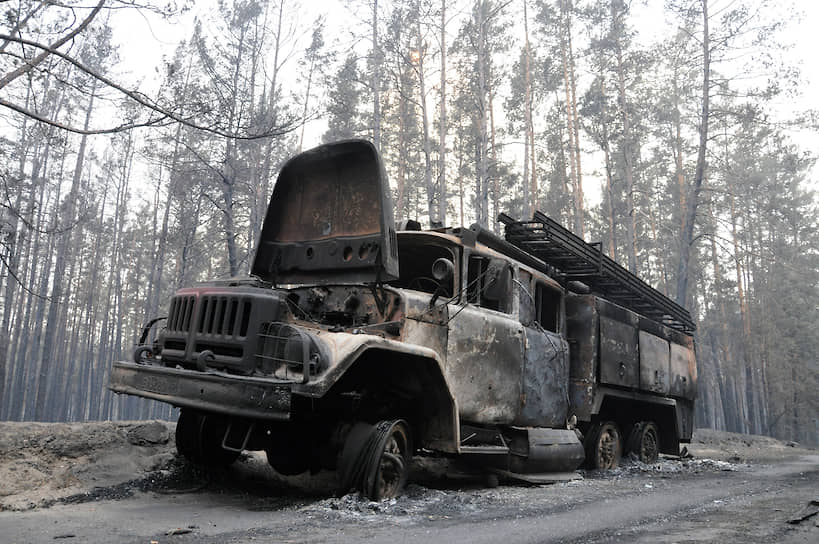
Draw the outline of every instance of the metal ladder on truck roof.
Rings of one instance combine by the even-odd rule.
[[[595,293],[617,304],[658,322],[687,334],[692,334],[697,327],[686,309],[647,284],[603,253],[600,243],[590,244],[541,212],[535,211],[532,221],[518,221],[501,212],[498,220],[504,224],[506,241],[555,268],[565,281],[582,281]]]

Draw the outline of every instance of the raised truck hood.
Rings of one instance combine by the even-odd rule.
[[[377,151],[371,143],[363,140],[350,140],[323,145],[302,153],[289,160],[280,172],[268,207],[251,274],[274,284],[343,284],[387,281],[398,277],[397,243],[389,188],[383,164]]]

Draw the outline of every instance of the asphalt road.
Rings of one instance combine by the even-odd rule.
[[[265,489],[246,468],[233,469],[216,484],[186,489],[140,492],[124,498],[65,504],[23,512],[0,512],[0,543],[181,543],[321,542],[458,543],[622,542],[762,542],[819,543],[818,515],[794,526],[785,522],[812,500],[819,500],[819,455],[807,455],[764,465],[731,465],[724,463],[665,461],[659,469],[633,468],[607,473],[588,473],[583,480],[546,486],[502,485],[491,490],[474,481],[425,482],[426,486],[411,486],[402,498],[382,503],[371,503],[352,495],[330,499],[328,491],[291,488]]]

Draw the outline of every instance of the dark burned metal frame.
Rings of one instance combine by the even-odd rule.
[[[498,220],[504,224],[506,240],[514,246],[554,267],[565,281],[581,281],[589,286],[592,291],[615,303],[686,334],[694,333],[696,326],[687,310],[647,284],[603,253],[600,244],[589,244],[543,213],[536,210],[532,221],[518,221],[505,214],[500,214]]]

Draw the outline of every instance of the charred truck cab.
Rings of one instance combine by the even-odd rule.
[[[679,454],[679,443],[690,441],[696,380],[692,322],[687,312],[547,217],[537,212],[531,222],[500,216],[507,230],[504,239],[479,227],[396,232],[383,164],[371,143],[355,140],[326,145],[296,156],[282,168],[269,205],[250,278],[206,283],[177,291],[153,343],[146,330],[132,360],[113,363],[111,390],[161,401],[182,408],[175,436],[179,453],[194,462],[210,465],[230,465],[243,450],[265,450],[271,467],[286,475],[323,469],[338,470],[341,491],[355,488],[376,500],[396,495],[406,482],[411,456],[419,453],[458,456],[488,470],[531,481],[554,479],[550,474],[573,471],[585,460],[591,468],[614,468],[624,451],[650,462],[660,453]]]

